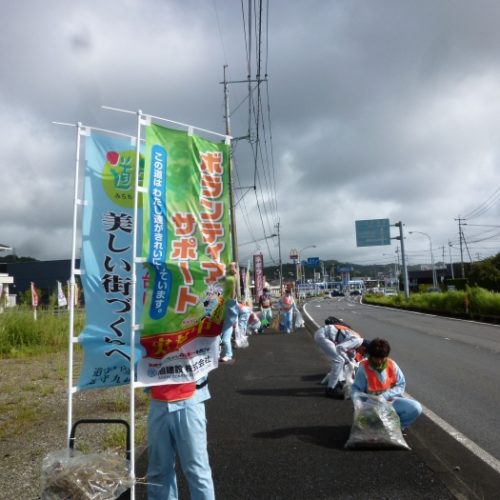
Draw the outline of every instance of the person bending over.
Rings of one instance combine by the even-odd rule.
[[[354,357],[356,349],[362,345],[363,341],[360,335],[343,322],[334,317],[330,317],[325,320],[325,325],[315,332],[314,339],[317,344],[325,353],[329,358],[331,362],[331,369],[327,377],[327,383],[326,396],[338,399],[344,399],[342,385],[340,381],[346,364],[355,365]]]

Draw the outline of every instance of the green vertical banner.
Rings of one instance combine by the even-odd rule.
[[[137,372],[139,382],[150,385],[196,381],[218,365],[219,341],[223,319],[223,302],[220,283],[232,256],[230,227],[229,168],[230,145],[212,142],[197,136],[152,124],[146,128],[146,160],[144,183],[148,193],[143,194],[143,256],[147,262],[149,281],[141,321],[141,344],[145,350],[145,356],[139,360]]]

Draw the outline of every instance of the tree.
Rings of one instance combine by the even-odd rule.
[[[473,264],[468,275],[469,283],[472,286],[477,286],[491,291],[500,292],[500,252],[496,256],[488,258],[482,261]]]

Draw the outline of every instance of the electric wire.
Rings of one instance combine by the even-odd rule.
[[[247,138],[253,165],[253,187],[255,199],[255,204],[250,208],[247,202],[247,195],[251,188],[244,188],[240,171],[241,166],[239,162],[234,161],[236,182],[239,189],[243,191],[241,196],[236,205],[240,217],[252,239],[256,242],[264,241],[270,259],[276,263],[269,242],[270,236],[273,232],[273,219],[279,220],[277,206],[272,144],[272,135],[266,129],[264,117],[264,109],[270,110],[268,86],[266,84],[267,108],[263,107],[261,71],[263,67],[268,68],[269,40],[269,2],[264,12],[263,0],[248,0],[248,20],[246,16],[243,0],[241,0],[241,8],[246,62],[248,69],[248,93],[237,106],[230,112],[231,116],[238,111],[243,104],[247,101],[249,114],[248,119],[249,124]],[[251,84],[252,49],[255,43],[255,52],[256,84],[254,88]],[[266,32],[265,61],[262,56],[263,36]],[[264,237],[259,239],[255,226],[256,221],[260,227]],[[239,148],[233,147],[233,158],[237,157]],[[256,35],[252,41],[252,27]],[[270,115],[266,120],[271,124]],[[252,8],[256,15],[252,17]],[[255,216],[250,215],[256,212]]]
[[[500,199],[500,188],[497,188],[492,195],[491,195],[480,205],[466,215],[465,214],[464,219],[469,220],[477,217],[483,214],[495,205]]]
[[[217,0],[213,0],[213,5],[215,13],[216,21],[220,40],[223,54],[224,64],[227,65],[227,58],[223,36],[221,28],[220,23],[217,6]]]

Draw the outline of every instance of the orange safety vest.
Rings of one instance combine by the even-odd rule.
[[[345,325],[341,324],[336,324],[332,325],[338,330],[335,340],[335,342],[338,342],[338,332],[342,331],[340,330],[345,330],[349,332],[353,336],[359,338],[361,338],[361,335],[357,332],[353,330]]]
[[[287,295],[283,296],[281,300],[282,302],[282,306],[285,311],[287,311],[291,309],[293,305],[293,297],[291,296],[285,296]]]
[[[362,360],[360,364],[364,367],[367,380],[367,392],[370,394],[379,394],[387,390],[396,385],[397,375],[396,365],[392,359],[387,358],[386,377],[384,383],[377,377],[377,373],[369,364],[369,359]]]
[[[189,383],[172,384],[168,384],[151,387],[151,397],[155,400],[169,402],[175,402],[188,399],[193,396],[196,390],[196,382],[187,382]]]

